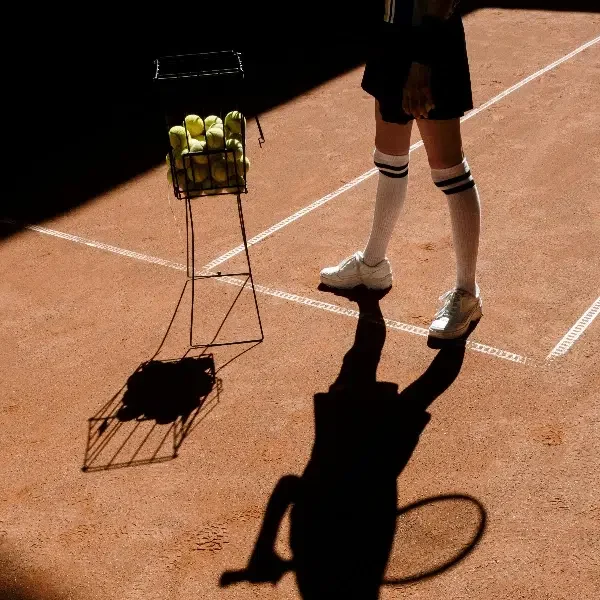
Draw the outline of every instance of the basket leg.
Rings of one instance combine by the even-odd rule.
[[[188,235],[188,276],[191,280],[191,300],[190,319],[189,342],[189,346],[193,347],[194,304],[195,306],[195,233],[194,228],[192,208],[189,197],[186,201],[186,220],[189,220]]]
[[[188,278],[190,278],[190,232],[189,213],[191,208],[189,205],[189,200],[186,200],[185,212],[186,226],[186,273]]]
[[[237,197],[238,210],[240,225],[248,268],[248,274],[250,279],[259,326],[260,330],[260,341],[264,341],[264,335],[262,323],[253,278],[251,264],[249,255],[245,225],[242,207],[241,196],[238,192]]]

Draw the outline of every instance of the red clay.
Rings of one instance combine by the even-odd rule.
[[[398,515],[384,579],[406,582],[381,586],[380,598],[584,599],[600,589],[598,398],[600,339],[595,321],[564,358],[548,363],[543,359],[598,295],[597,253],[600,122],[594,101],[598,94],[600,48],[597,44],[464,124],[465,147],[482,196],[484,221],[480,268],[485,315],[471,339],[535,359],[538,366],[524,366],[467,349],[463,360],[443,362],[421,337],[388,328],[381,351],[382,329],[367,321],[366,335],[345,361],[353,367],[339,380],[344,358],[355,342],[357,319],[263,294],[259,298],[266,340],[229,363],[244,347],[214,350],[220,385],[204,403],[174,461],[83,474],[89,419],[114,399],[132,373],[156,351],[181,291],[186,273],[26,230],[3,242],[0,283],[3,304],[0,361],[3,373],[0,523],[0,585],[21,586],[32,598],[114,599],[310,598],[310,576],[324,566],[285,571],[276,585],[244,582],[221,588],[223,573],[243,570],[251,558],[272,491],[286,475],[300,476],[305,510],[286,511],[275,545],[282,559],[293,558],[287,533],[306,528],[309,544],[293,543],[299,565],[310,565],[311,551],[360,584],[361,572],[352,561],[373,561],[372,518],[383,517],[391,489],[399,509],[423,501],[423,505]],[[262,117],[267,143],[263,150],[249,143],[253,167],[244,206],[250,236],[256,234],[371,168],[372,102],[360,91],[358,69]],[[365,243],[376,182],[372,178],[251,248],[256,283],[357,311],[357,303],[317,290],[318,271]],[[599,34],[599,15],[485,10],[466,18],[476,106]],[[453,261],[445,203],[431,183],[423,149],[412,154],[409,200],[389,252],[397,274],[395,287],[380,303],[384,318],[424,327],[433,313],[437,296],[451,282]],[[183,205],[172,199],[169,207],[164,169],[153,171],[44,226],[180,263],[184,262]],[[202,243],[198,260],[202,265],[239,244],[233,198],[195,203]],[[173,455],[161,442],[171,426],[127,420],[107,441],[94,464],[107,466],[113,457],[133,457],[136,445],[146,440],[142,457]],[[239,288],[205,281],[199,297],[198,336],[212,333]],[[324,474],[330,459],[337,469],[368,464],[384,469],[392,488],[364,487],[336,487]],[[159,359],[180,357],[187,349],[187,297]],[[222,335],[256,334],[249,293],[243,292],[238,313]],[[333,512],[305,498],[324,489],[340,500]],[[483,537],[453,568],[423,577],[458,558],[481,532]],[[361,397],[346,375],[373,383]],[[326,516],[319,529],[306,515]],[[222,266],[232,270],[241,264],[239,256]]]

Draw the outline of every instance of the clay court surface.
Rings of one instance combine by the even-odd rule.
[[[424,148],[412,151],[409,195],[389,252],[395,271],[394,288],[380,300],[341,297],[318,289],[318,271],[364,246],[369,230],[377,177],[354,180],[373,168],[373,100],[360,90],[361,67],[261,116],[267,144],[259,149],[255,124],[250,123],[247,152],[253,163],[243,204],[249,239],[296,215],[249,247],[265,336],[263,343],[213,348],[218,383],[186,420],[115,420],[128,378],[156,353],[185,283],[185,206],[170,195],[163,165],[61,216],[7,237],[0,248],[2,402],[0,458],[0,592],[9,598],[95,600],[370,598],[381,583],[380,598],[524,599],[581,600],[595,598],[600,589],[600,318],[599,277],[600,199],[600,15],[487,9],[465,18],[475,105],[484,108],[463,123],[464,146],[481,194],[483,218],[479,271],[485,313],[464,351],[428,349],[423,333],[436,309],[438,296],[452,285],[454,262],[445,197],[432,185]],[[218,262],[241,243],[234,196],[193,201],[199,240],[197,266],[230,272],[245,269],[243,252]],[[198,282],[195,340],[211,339],[240,289],[235,280]],[[259,335],[250,291],[243,290],[218,339],[247,339]],[[186,352],[189,298],[186,294],[157,360],[178,359]],[[266,513],[274,521],[273,552],[255,544]],[[593,40],[588,46],[486,106],[486,102]],[[281,515],[267,503],[283,489]],[[251,578],[243,572],[253,554],[259,557]],[[382,579],[374,566],[382,552],[387,561]]]

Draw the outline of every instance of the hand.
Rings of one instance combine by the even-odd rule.
[[[431,67],[422,64],[413,62],[403,91],[403,101],[402,105],[404,112],[417,118],[427,118],[429,111],[435,108],[432,97],[431,88]]]
[[[282,559],[273,553],[270,557],[252,558],[247,568],[236,571],[227,571],[223,573],[220,579],[220,587],[227,587],[241,582],[262,583],[270,583],[275,586],[287,572],[293,569],[291,561],[287,561]]]

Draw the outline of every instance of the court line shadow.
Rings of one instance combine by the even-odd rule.
[[[428,577],[452,567],[475,548],[485,529],[485,509],[476,499],[460,494],[426,499],[399,510],[397,506],[397,480],[410,459],[430,418],[427,408],[455,381],[462,367],[465,345],[440,350],[424,373],[400,393],[396,383],[376,381],[376,373],[386,336],[386,329],[377,298],[367,292],[352,292],[360,311],[354,344],[344,357],[340,374],[327,393],[317,393],[314,398],[315,440],[310,460],[301,476],[285,475],[277,484],[268,502],[262,526],[247,566],[241,569],[224,572],[219,580],[222,587],[243,581],[276,584],[287,571],[293,571],[302,597],[306,600],[347,597],[365,600],[378,598],[381,585],[400,585]],[[385,581],[384,576],[394,539],[397,518],[406,511],[450,498],[471,502],[478,507],[473,539],[453,558],[431,571],[424,571],[408,578]],[[275,542],[288,508],[290,512],[290,538],[291,560],[284,560],[275,552]]]

